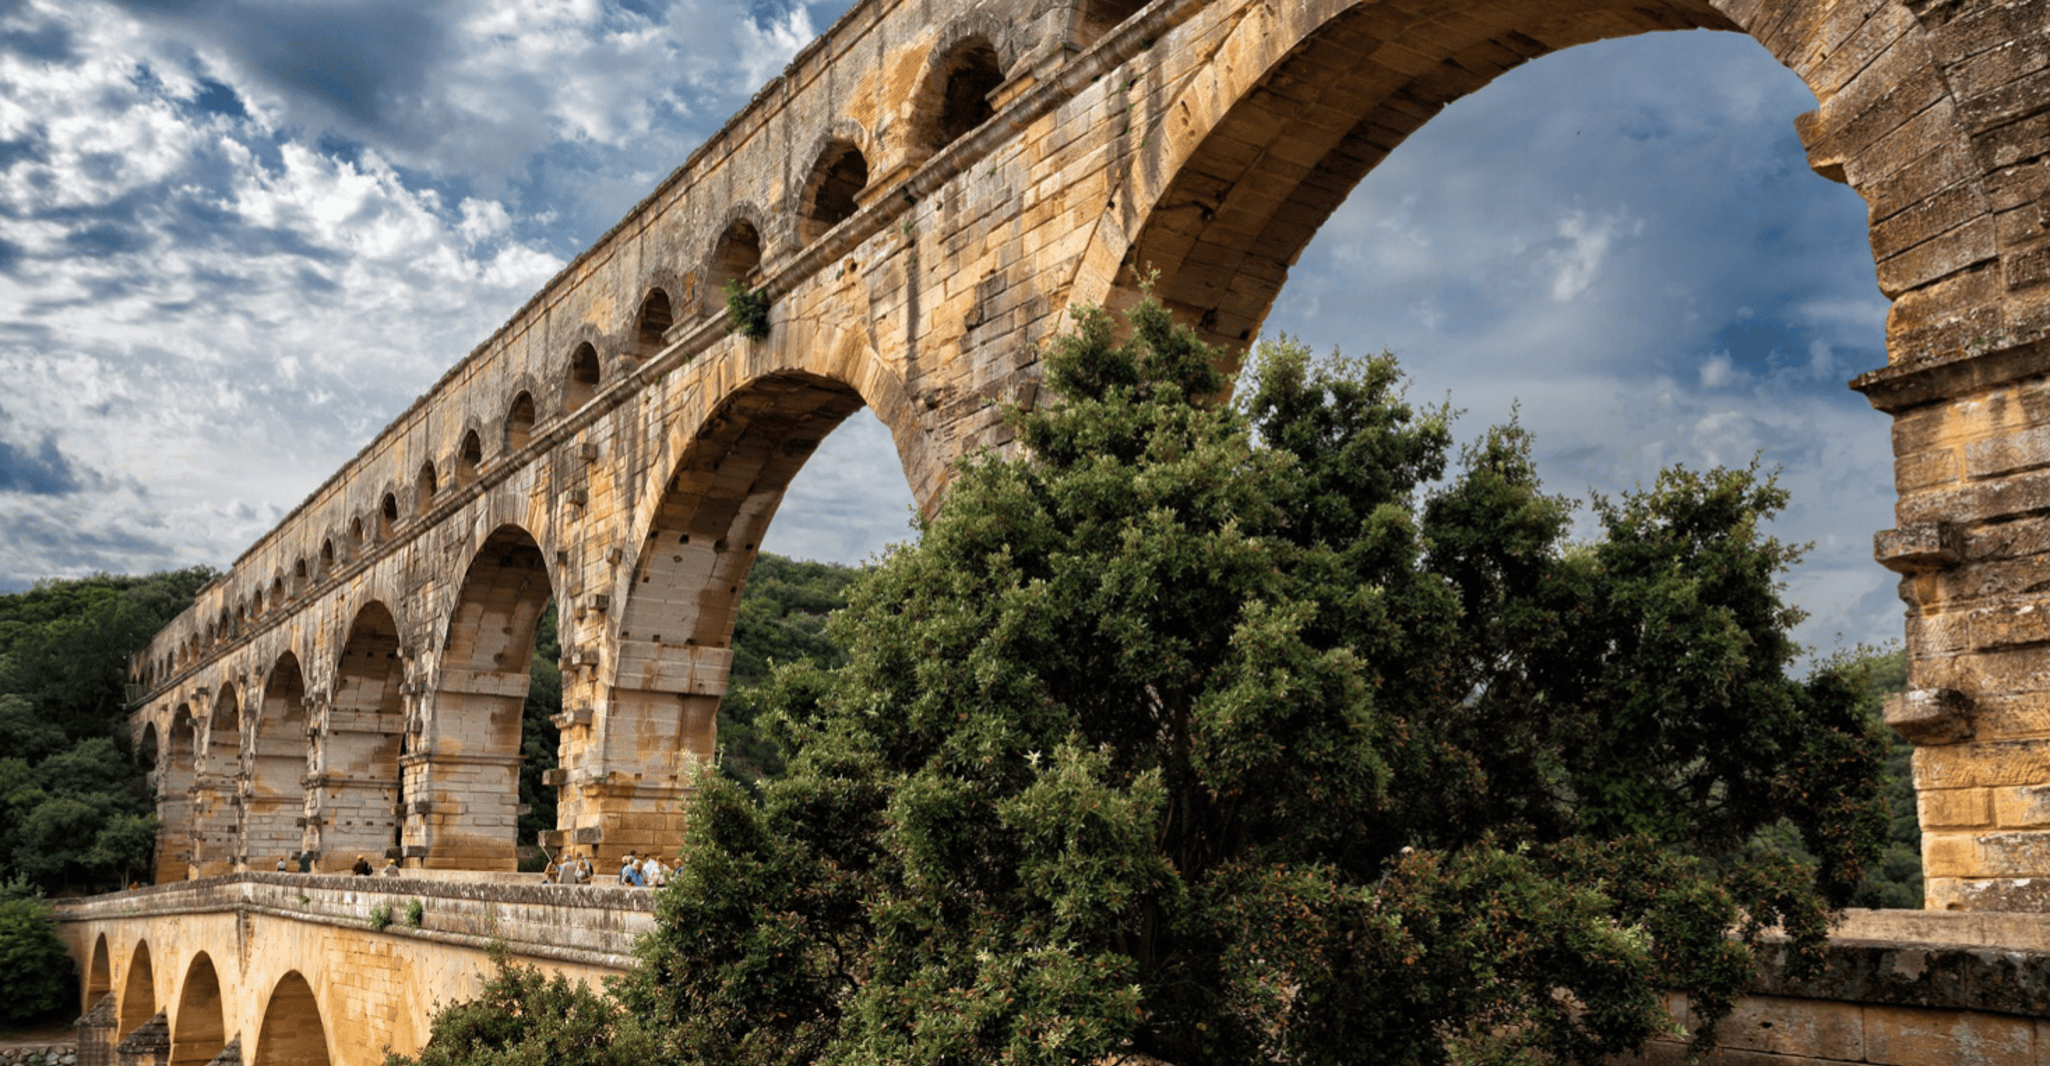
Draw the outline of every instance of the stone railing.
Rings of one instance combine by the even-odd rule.
[[[160,885],[57,903],[55,916],[63,922],[158,918],[184,914],[243,912],[321,924],[378,927],[387,933],[480,948],[502,942],[512,955],[623,969],[630,967],[635,939],[653,928],[654,894],[651,890],[610,885],[561,886],[541,883],[539,873],[518,884],[499,878],[468,880],[430,878],[272,873],[250,873]],[[409,921],[409,906],[419,903],[418,926]]]

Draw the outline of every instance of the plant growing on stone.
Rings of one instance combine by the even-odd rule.
[[[391,925],[393,920],[393,910],[389,903],[380,903],[373,906],[370,911],[368,921],[372,928],[380,931],[385,929]]]
[[[1393,357],[1317,361],[1291,342],[1264,345],[1241,401],[1223,405],[1219,359],[1149,298],[1132,312],[1126,341],[1109,315],[1087,311],[1046,356],[1055,405],[1009,415],[1030,458],[969,460],[916,545],[891,551],[833,623],[848,662],[779,668],[762,696],[789,769],[756,793],[708,776],[689,804],[689,838],[624,998],[681,1063],[1092,1063],[1139,1051],[1179,1065],[1355,1062],[1364,1046],[1389,1063],[1604,1061],[1671,1025],[1659,993],[1679,989],[1711,1023],[1746,981],[1762,925],[1782,923],[1810,963],[1887,829],[1874,782],[1882,749],[1861,712],[1858,687],[1835,671],[1792,681],[1794,610],[1779,601],[1779,579],[1798,553],[1761,532],[1786,494],[1757,470],[1666,471],[1653,486],[1594,506],[1602,537],[1569,542],[1570,503],[1541,492],[1526,432],[1499,426],[1453,458],[1447,411],[1408,405]],[[1815,859],[1719,868],[1708,859],[1783,821]]]
[[[726,325],[728,334],[739,334],[756,341],[765,339],[769,334],[769,299],[766,291],[749,289],[739,277],[727,282],[722,289],[726,306]]]
[[[407,926],[417,928],[421,925],[424,914],[424,905],[420,899],[414,898],[408,900],[404,914],[404,919]]]

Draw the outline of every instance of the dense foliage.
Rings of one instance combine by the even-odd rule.
[[[387,1066],[417,1061],[422,1066],[554,1066],[561,1063],[577,1063],[589,1066],[648,1066],[652,1041],[627,1020],[617,1003],[580,982],[572,985],[562,975],[544,976],[535,968],[509,963],[501,946],[493,950],[494,971],[476,999],[442,1009],[433,1020],[428,1043],[416,1061],[388,1054]]]
[[[40,891],[23,880],[0,881],[0,974],[7,975],[5,996],[0,996],[0,1027],[16,1026],[54,1018],[73,1005],[77,987],[75,963],[54,930],[54,918]]]
[[[518,844],[533,845],[541,831],[555,828],[557,789],[543,784],[543,774],[558,765],[560,732],[552,717],[562,709],[562,681],[556,606],[551,602],[546,608],[537,626],[534,650],[530,656],[529,687],[524,701],[521,742],[523,760],[519,772],[520,802],[525,813],[519,816]]]
[[[732,640],[734,656],[718,723],[722,770],[744,784],[782,773],[782,753],[763,732],[758,721],[765,703],[766,685],[774,665],[810,662],[828,668],[843,665],[846,654],[827,632],[827,615],[847,605],[850,588],[863,571],[836,564],[794,560],[766,552],[757,558],[744,589]]]
[[[48,892],[119,887],[132,877],[147,877],[157,825],[143,767],[128,748],[124,684],[129,661],[167,621],[186,608],[213,572],[198,568],[139,577],[102,576],[41,583],[29,591],[0,597],[0,878],[24,877]]]
[[[1813,960],[1828,909],[1849,900],[1888,829],[1876,780],[1883,755],[1858,680],[1833,669],[1797,683],[1779,578],[1798,553],[1760,532],[1785,493],[1753,470],[1668,471],[1649,489],[1594,504],[1600,539],[1569,543],[1570,504],[1541,492],[1522,430],[1491,429],[1451,469],[1447,413],[1407,405],[1393,358],[1315,362],[1299,346],[1266,345],[1241,403],[1223,406],[1216,358],[1149,301],[1134,312],[1128,341],[1105,314],[1089,314],[1046,360],[1060,403],[1013,417],[1032,458],[968,462],[917,545],[890,553],[835,623],[847,663],[778,669],[764,697],[789,769],[758,792],[708,776],[691,804],[691,835],[625,1000],[661,1040],[661,1058],[685,1063],[1088,1062],[1135,1050],[1178,1063],[1350,1063],[1368,1046],[1385,1062],[1595,1061],[1639,1044],[1668,1023],[1656,993],[1678,988],[1712,1021],[1746,979],[1759,923],[1782,922]],[[1711,860],[1784,823],[1815,862],[1770,855],[1725,868]]]

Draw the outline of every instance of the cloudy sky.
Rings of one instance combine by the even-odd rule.
[[[47,577],[228,563],[677,164],[847,4],[765,0],[0,0],[0,589]],[[1414,377],[1414,396],[1462,406],[1468,433],[1519,408],[1552,489],[1575,494],[1624,490],[1670,464],[1778,464],[1796,500],[1776,532],[1816,546],[1790,588],[1812,617],[1800,635],[1815,648],[1899,634],[1892,580],[1870,560],[1870,533],[1891,523],[1887,423],[1842,382],[1883,362],[1883,318],[1857,196],[1808,172],[1790,122],[1814,100],[1755,43],[1736,35],[1689,32],[1589,46],[1536,62],[1447,110],[1370,176],[1304,255],[1268,324],[1326,348],[1398,351]],[[854,563],[907,533],[908,493],[881,425],[865,414],[833,436],[793,488],[768,549]]]

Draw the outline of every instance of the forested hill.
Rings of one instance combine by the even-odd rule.
[[[0,880],[25,879],[51,892],[106,889],[146,875],[157,828],[142,766],[134,759],[123,727],[126,671],[130,656],[193,600],[195,593],[216,575],[210,568],[195,568],[138,577],[100,575],[76,580],[44,582],[25,592],[0,597]]]

